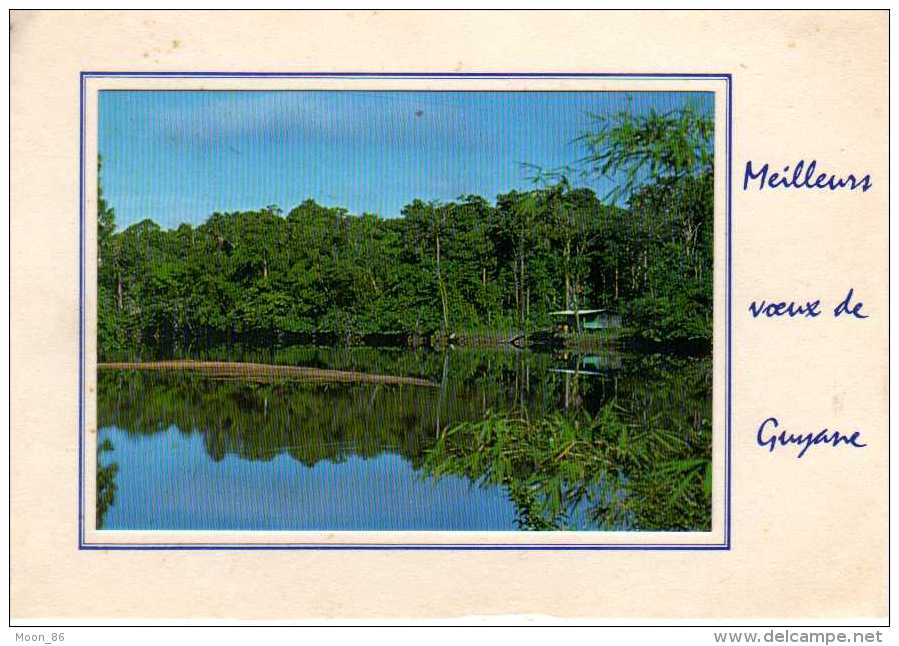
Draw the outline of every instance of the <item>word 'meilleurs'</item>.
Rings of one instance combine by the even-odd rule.
[[[771,171],[768,162],[756,170],[751,161],[747,161],[744,174],[743,191],[748,190],[751,182],[758,181],[758,190],[782,188],[803,189],[828,189],[832,191],[848,187],[849,191],[860,187],[864,193],[872,187],[872,181],[869,173],[858,179],[853,173],[843,177],[827,173],[816,173],[818,163],[814,159],[806,165],[805,160],[799,160],[790,173],[790,166],[784,166],[782,173],[777,171]]]

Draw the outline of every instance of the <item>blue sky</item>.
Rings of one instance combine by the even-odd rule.
[[[167,229],[183,222],[200,224],[214,212],[258,209],[274,203],[286,211],[309,197],[326,206],[343,206],[353,213],[372,212],[391,218],[415,198],[446,201],[465,194],[478,194],[492,202],[499,193],[533,186],[522,161],[553,169],[574,162],[584,151],[571,141],[591,127],[591,114],[609,114],[624,110],[644,112],[652,108],[663,111],[690,103],[710,112],[714,98],[708,93],[638,92],[454,92],[278,91],[101,91],[100,96],[99,149],[103,162],[103,189],[120,229],[148,217]],[[611,187],[604,181],[577,179],[574,184],[592,187],[601,197]]]

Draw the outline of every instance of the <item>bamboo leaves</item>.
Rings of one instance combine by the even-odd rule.
[[[505,486],[519,510],[520,520],[526,529],[570,529],[582,523],[585,513],[601,526],[628,518],[642,529],[702,529],[708,527],[711,490],[710,434],[707,426],[700,442],[689,442],[680,432],[639,421],[639,417],[612,400],[596,416],[555,414],[534,421],[524,416],[489,413],[480,421],[457,424],[446,430],[427,454],[424,467],[432,476],[463,475],[473,480]]]

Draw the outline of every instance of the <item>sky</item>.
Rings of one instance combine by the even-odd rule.
[[[593,126],[593,115],[607,115],[626,110],[638,113],[669,110],[689,103],[711,113],[713,100],[711,93],[635,92],[212,91],[105,91],[100,92],[99,151],[103,161],[102,182],[105,199],[115,211],[119,229],[149,217],[167,229],[183,223],[200,224],[215,212],[254,210],[276,204],[286,212],[309,197],[326,206],[341,206],[356,214],[366,212],[394,218],[413,199],[448,201],[463,195],[478,194],[493,203],[497,194],[534,187],[526,163],[550,169],[572,164],[585,153],[574,140]],[[613,187],[607,180],[573,177],[573,185],[593,188],[601,198]]]

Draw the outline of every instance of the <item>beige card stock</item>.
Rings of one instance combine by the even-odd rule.
[[[11,16],[11,609],[13,622],[217,620],[288,621],[535,615],[581,620],[885,621],[888,611],[888,15],[886,11],[594,12],[109,12],[14,11]],[[98,419],[97,180],[101,93],[119,91],[484,92],[706,93],[714,126],[713,240],[708,527],[674,531],[522,531],[480,526],[469,531],[430,531],[426,528],[298,529],[103,528],[97,518]]]

